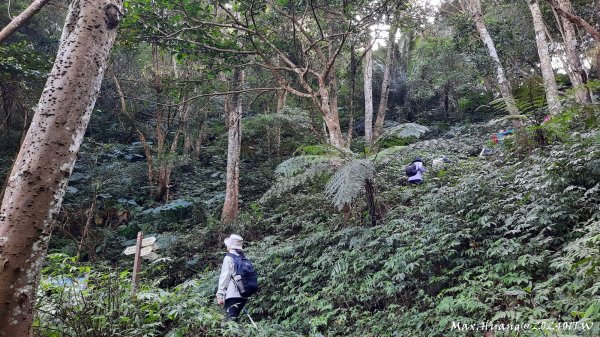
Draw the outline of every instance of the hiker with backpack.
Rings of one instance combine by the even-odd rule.
[[[408,183],[417,184],[418,184],[422,183],[423,179],[422,173],[426,172],[422,159],[420,157],[416,157],[414,161],[409,165],[405,168],[405,172],[408,177]]]
[[[224,257],[218,284],[218,288],[216,296],[218,305],[224,305],[227,315],[227,320],[237,321],[240,313],[243,309],[249,297],[258,291],[257,273],[255,271],[251,262],[245,257],[242,246],[243,242],[243,237],[232,233],[224,242],[228,252]]]

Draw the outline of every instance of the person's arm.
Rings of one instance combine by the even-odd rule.
[[[228,285],[231,278],[231,268],[233,260],[230,256],[226,256],[223,261],[221,272],[219,278],[218,288],[216,296],[220,305],[224,301],[227,290]]]

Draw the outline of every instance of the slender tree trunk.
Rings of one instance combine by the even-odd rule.
[[[600,32],[593,27],[590,23],[580,17],[576,15],[569,9],[573,8],[570,5],[564,8],[555,0],[546,0],[553,8],[557,13],[559,15],[567,19],[572,22],[572,23],[581,27],[589,34],[598,42],[600,42]]]
[[[337,74],[335,66],[332,66],[328,75],[320,84],[328,91],[327,98],[323,103],[327,102],[329,106],[328,112],[324,119],[329,133],[329,138],[332,145],[341,148],[346,148],[350,145],[345,140],[342,134],[341,127],[339,120],[338,94],[337,81]],[[329,59],[333,59],[335,54],[334,44],[330,42],[328,50]],[[336,27],[333,25],[330,29],[330,34],[336,34],[337,32]]]
[[[349,146],[351,145],[353,137],[354,126],[355,120],[355,109],[356,83],[357,67],[357,63],[355,51],[355,44],[352,43],[350,53],[350,86],[349,109],[349,118],[346,141]]]
[[[194,153],[194,158],[199,158],[201,152],[201,148],[204,136],[204,130],[208,113],[208,109],[205,108],[203,118],[200,127],[198,128],[198,132],[197,136],[193,145]]]
[[[186,156],[190,156],[192,152],[193,146],[193,142],[192,133],[190,125],[190,121],[191,119],[190,115],[191,107],[189,103],[184,103],[181,112],[181,127],[183,138],[183,152]],[[187,96],[183,96],[183,101],[187,100]]]
[[[561,16],[560,19],[562,27],[565,51],[568,67],[567,72],[575,90],[575,98],[577,102],[582,104],[591,103],[591,97],[589,92],[585,85],[587,79],[580,58],[580,51],[578,46],[577,35],[574,25],[565,17]],[[564,12],[571,13],[572,11],[572,7],[569,0],[558,0],[558,4]]]
[[[595,59],[596,67],[596,74],[597,80],[600,80],[600,43],[597,47],[596,54],[595,52],[596,61]]]
[[[275,113],[277,117],[280,117],[282,115],[284,106],[285,106],[287,95],[288,94],[286,90],[277,90],[277,99]],[[277,155],[281,154],[280,153],[281,143],[281,120],[277,119],[275,123],[274,137],[275,141],[275,150]]]
[[[16,17],[4,28],[0,32],[0,44],[4,42],[11,34],[24,24],[44,6],[50,0],[35,0],[20,14]]]
[[[364,89],[365,111],[364,125],[365,135],[365,140],[369,145],[372,144],[373,138],[372,132],[373,124],[373,95],[372,85],[373,67],[373,55],[371,43],[369,38],[366,44],[367,50],[365,54],[364,73]]]
[[[241,121],[243,112],[242,97],[240,93],[236,93],[231,95],[225,102],[225,110],[227,114],[228,122],[228,145],[227,158],[226,181],[226,194],[221,218],[223,223],[231,223],[237,216],[239,212],[239,172],[241,141]],[[237,67],[234,71],[234,90],[242,89],[245,79],[245,72]]]
[[[319,80],[319,87],[320,101],[319,110],[321,111],[326,129],[326,133],[328,137],[329,144],[340,149],[347,149],[347,146],[341,131],[338,112],[337,109],[332,110],[331,108],[329,87],[325,83],[325,79],[321,78]]]
[[[370,219],[370,225],[372,226],[376,226],[377,222],[376,206],[375,191],[374,185],[372,180],[368,179],[365,179],[365,188],[368,210],[368,211]]]
[[[551,115],[558,115],[561,111],[561,107],[558,90],[551,62],[548,45],[546,38],[544,26],[545,26],[539,5],[538,0],[531,0],[529,3],[529,7],[532,15],[536,40],[538,52],[540,60],[540,66],[544,83],[549,111]]]
[[[394,24],[390,29],[388,40],[388,48],[386,56],[386,66],[383,77],[381,88],[381,96],[373,133],[373,140],[377,140],[381,136],[387,110],[391,79],[391,73],[393,66],[393,61],[395,46],[395,40],[397,28]]]
[[[12,114],[14,105],[14,94],[15,88],[11,86],[0,85],[0,96],[2,99],[2,108],[4,112],[4,115],[0,124],[0,128],[10,129],[11,127]]]
[[[0,337],[30,337],[34,311],[35,296],[40,276],[40,271],[54,224],[54,217],[60,208],[67,184],[99,91],[110,51],[116,36],[116,27],[120,19],[122,0],[99,0],[94,2],[75,0],[71,4],[60,42],[57,57],[41,97],[31,124],[12,169],[5,194],[0,207]]]
[[[506,77],[505,72],[496,50],[495,45],[486,27],[482,17],[480,0],[471,0],[473,20],[474,20],[476,27],[482,41],[487,48],[488,52],[496,67],[496,73],[497,81],[508,111],[512,115],[519,115],[520,113],[516,105],[512,92],[510,83]],[[513,120],[513,125],[520,129],[522,125],[521,121]]]

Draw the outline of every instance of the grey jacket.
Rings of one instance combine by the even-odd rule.
[[[219,279],[217,294],[216,295],[221,298],[227,299],[232,298],[242,298],[232,278],[235,276],[235,270],[233,258],[229,256],[224,256],[223,262]],[[228,252],[236,255],[240,255],[234,250]]]

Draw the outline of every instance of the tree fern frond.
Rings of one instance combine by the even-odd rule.
[[[325,190],[326,194],[332,198],[332,204],[340,210],[346,205],[350,204],[364,193],[365,180],[374,180],[375,167],[372,161],[364,159],[360,159],[358,160],[353,160],[340,167],[328,183]]]
[[[332,160],[331,156],[323,155],[302,155],[294,157],[288,159],[279,164],[275,170],[276,174],[281,177],[291,177],[297,175],[302,172],[307,170],[311,167],[317,165],[317,164],[328,163]]]
[[[397,154],[403,149],[407,147],[408,146],[402,145],[400,146],[395,146],[384,149],[376,153],[369,156],[369,160],[373,161],[378,164],[380,162],[384,159],[388,157],[393,156]]]
[[[329,162],[318,162],[313,164],[300,173],[292,176],[281,176],[273,186],[263,195],[259,201],[260,203],[264,203],[271,198],[283,195],[285,193],[289,192],[295,188],[300,186],[320,176],[331,174],[333,167]],[[293,158],[299,158],[298,156]]]

